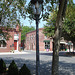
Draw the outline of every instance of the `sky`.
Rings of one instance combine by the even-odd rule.
[[[36,24],[35,20],[31,22],[33,23],[30,24],[29,18],[26,18],[24,21],[22,18],[21,23],[25,26],[34,26],[36,29]],[[39,28],[43,28],[44,24],[46,24],[46,21],[42,21],[42,19],[41,19],[39,24]]]
[[[21,18],[21,23],[25,26],[34,26],[36,29],[36,24],[35,20],[33,21],[32,22],[30,25],[29,18],[24,19],[26,20],[22,19]],[[43,27],[46,23],[46,21],[42,21],[42,19],[41,19],[39,24],[39,28],[43,28]],[[30,1],[31,0],[27,0],[27,4],[26,2],[27,5]],[[72,1],[75,3],[75,0]]]

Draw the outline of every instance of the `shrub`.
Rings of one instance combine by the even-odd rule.
[[[10,64],[10,66],[8,68],[8,75],[18,75],[18,68],[14,61],[14,59]]]
[[[3,60],[2,58],[0,61],[0,74],[3,73],[7,72],[6,71],[6,65],[4,61]]]
[[[19,72],[19,75],[31,75],[30,71],[25,64],[21,67],[21,68]]]

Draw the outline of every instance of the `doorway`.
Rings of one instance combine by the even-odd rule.
[[[17,50],[17,40],[14,40],[14,50]]]

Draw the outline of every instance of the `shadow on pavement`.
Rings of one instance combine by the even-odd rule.
[[[59,68],[59,74],[62,75],[75,75],[75,64],[73,63],[68,63],[60,62],[59,65],[60,65]]]
[[[59,56],[68,57],[72,57],[70,55],[66,55],[66,52],[59,52]],[[48,52],[50,53],[46,52],[48,53],[40,53],[40,55],[44,55],[51,56],[54,54],[52,53]]]
[[[5,58],[2,58],[5,62],[8,68],[9,65],[12,61],[13,59],[19,68],[20,69],[24,63],[25,63],[30,70],[32,74],[33,75],[37,75],[35,74],[36,72],[36,61],[34,60],[27,60],[19,58],[7,57],[3,57]],[[59,75],[75,75],[75,64],[71,63],[66,63],[63,61],[61,62],[59,62]],[[51,75],[51,65],[52,65],[51,61],[40,61],[40,75]],[[1,58],[0,57],[0,59],[1,59]]]
[[[40,55],[44,55],[51,56],[54,54],[52,53],[40,53]]]

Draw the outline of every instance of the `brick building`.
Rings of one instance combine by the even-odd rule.
[[[44,35],[42,30],[44,29],[42,28],[40,28],[39,31],[39,50],[41,51],[48,50],[52,51],[52,46],[53,48],[52,40],[53,42],[52,38],[48,38]],[[31,32],[30,32],[26,34],[26,40],[25,49],[28,50],[36,50],[36,30]]]
[[[40,28],[39,31],[39,50],[42,51],[52,51],[53,49],[53,39],[51,38],[47,38],[43,33],[43,28]],[[36,50],[36,30],[31,32],[30,32],[26,34],[26,38],[25,49],[28,50]],[[60,42],[60,50],[66,50],[67,49],[68,51],[68,41],[64,40],[64,38],[62,38]],[[73,50],[73,43],[70,48],[72,48],[69,50]]]
[[[11,50],[15,50],[16,51],[20,50],[21,38],[21,30],[19,30],[19,26],[17,25],[16,27],[12,29],[13,28],[9,28],[8,31],[6,30],[7,29],[3,27],[2,30],[3,32],[8,32],[11,37],[10,36],[9,40],[4,39],[3,35],[0,33],[0,52],[10,52]],[[1,25],[0,27],[1,29]]]

